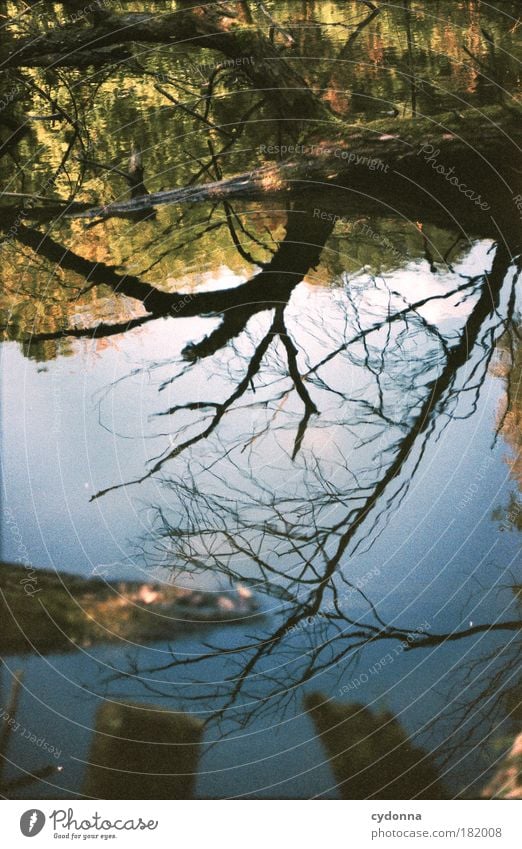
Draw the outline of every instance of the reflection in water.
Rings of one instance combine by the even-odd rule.
[[[37,514],[26,555],[75,572],[94,566],[105,606],[102,617],[92,584],[74,588],[67,575],[39,598],[39,614],[74,641],[75,655],[6,657],[6,670],[25,669],[7,702],[7,713],[29,728],[28,712],[47,740],[61,739],[64,771],[11,730],[0,737],[3,792],[11,795],[67,793],[106,798],[278,795],[366,798],[434,798],[481,793],[496,759],[510,748],[519,717],[520,581],[515,562],[520,516],[519,423],[520,315],[515,291],[521,269],[519,224],[505,213],[501,239],[495,222],[463,207],[458,222],[416,194],[381,207],[370,194],[310,188],[299,195],[236,200],[195,194],[200,183],[247,171],[262,144],[287,142],[292,133],[263,99],[252,103],[247,68],[203,65],[203,93],[178,44],[173,68],[162,49],[124,72],[119,66],[101,82],[87,79],[77,98],[64,86],[79,111],[71,131],[70,107],[15,134],[44,148],[34,173],[7,190],[37,196],[30,213],[18,219],[9,194],[10,237],[1,245],[6,261],[6,359],[26,383],[23,412],[13,401],[12,463],[5,481],[12,503]],[[518,73],[503,20],[473,3],[438,17],[414,2],[362,15],[358,3],[267,4],[271,40],[339,116],[436,114],[459,103],[498,103],[501,89],[516,89]],[[25,633],[24,647],[5,626],[10,654],[33,647],[56,652],[64,644],[45,640],[19,583],[5,595]],[[143,208],[89,219],[63,217],[63,198],[79,213],[101,198],[119,199],[122,191]],[[115,565],[146,573],[139,614],[117,588]],[[159,593],[152,571],[176,600],[159,632],[144,592]],[[193,203],[147,208],[149,193],[176,186],[190,188]],[[182,595],[205,598],[214,618],[179,611]],[[5,559],[18,560],[15,511],[10,511]],[[45,89],[26,79],[34,108],[49,104]],[[48,428],[49,393],[61,416],[56,432]],[[106,643],[86,626],[83,613],[111,634]],[[41,183],[54,186],[56,197],[40,198]],[[509,491],[502,488],[508,443]],[[20,453],[18,432],[23,432],[28,459]],[[63,122],[70,132],[64,154]]]
[[[315,693],[306,698],[306,707],[311,713],[318,732],[331,762],[336,781],[343,798],[352,799],[383,798],[388,799],[402,799],[423,798],[430,799],[447,798],[438,776],[432,757],[410,743],[394,716],[388,712],[375,716],[364,706],[352,703],[347,705],[330,701],[323,694]]]

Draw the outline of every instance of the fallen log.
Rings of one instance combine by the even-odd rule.
[[[200,185],[165,190],[132,199],[68,213],[68,217],[91,218],[124,215],[161,205],[260,199],[268,196],[304,192],[324,195],[325,189],[342,191],[347,209],[356,209],[362,204],[384,214],[397,211],[415,220],[420,218],[481,234],[498,227],[510,233],[520,230],[517,197],[522,192],[521,159],[522,124],[519,114],[504,107],[492,107],[484,110],[470,109],[460,115],[450,112],[437,117],[398,121],[390,127],[389,120],[351,126],[349,131],[338,131],[327,141],[314,142],[312,137],[303,143],[281,147],[260,145],[259,154],[289,154],[289,158],[262,164],[248,172]],[[331,214],[326,208],[317,214]]]

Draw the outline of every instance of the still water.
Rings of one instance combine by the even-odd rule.
[[[212,331],[215,319],[160,319],[98,351],[96,341],[77,343],[73,356],[40,364],[24,357],[15,342],[4,349],[4,418],[6,503],[16,517],[24,516],[23,539],[33,564],[80,573],[149,580],[168,566],[179,583],[218,590],[227,584],[227,573],[255,586],[263,572],[244,552],[245,540],[265,557],[282,552],[280,569],[260,594],[265,617],[261,624],[214,629],[151,647],[88,648],[71,655],[5,659],[6,670],[27,672],[18,720],[61,748],[63,772],[33,788],[39,794],[79,792],[96,709],[101,698],[127,697],[187,709],[208,718],[221,700],[212,690],[230,674],[229,655],[200,663],[196,685],[176,668],[147,672],[172,660],[206,653],[205,642],[227,649],[241,646],[254,632],[260,644],[299,608],[304,620],[281,638],[249,683],[249,693],[228,707],[225,719],[207,726],[203,746],[196,789],[200,796],[279,795],[297,797],[335,794],[335,782],[312,725],[299,703],[306,689],[392,711],[410,735],[425,735],[429,749],[445,745],[445,734],[459,735],[445,715],[467,685],[478,735],[490,733],[490,721],[464,675],[467,663],[483,662],[491,673],[502,665],[513,634],[481,634],[450,644],[395,654],[392,646],[373,644],[337,661],[329,640],[339,639],[339,623],[306,613],[308,587],[297,576],[315,542],[314,536],[336,526],[345,509],[346,474],[362,488],[382,453],[392,446],[416,403],[433,349],[426,322],[451,339],[473,306],[435,299],[388,343],[390,365],[379,363],[383,408],[395,411],[393,427],[368,408],[376,402],[371,353],[362,349],[326,364],[316,395],[321,411],[303,439],[301,464],[290,457],[301,410],[285,383],[276,351],[259,388],[277,400],[268,413],[252,411],[248,403],[233,416],[218,439],[193,452],[173,479],[171,470],[136,486],[125,486],[93,502],[88,499],[102,487],[139,476],[146,461],[162,453],[170,435],[162,420],[150,415],[189,395],[158,389],[184,366],[180,352],[190,339]],[[504,381],[489,370],[473,414],[466,393],[460,394],[450,412],[440,416],[420,457],[414,447],[394,485],[383,515],[375,508],[339,564],[339,572],[365,593],[347,592],[339,607],[349,620],[372,622],[367,599],[389,625],[446,633],[481,623],[516,618],[516,601],[506,578],[515,572],[520,541],[499,517],[516,485],[506,462],[511,450],[504,438],[494,438],[505,395]],[[372,284],[361,271],[356,323],[343,287],[302,282],[293,293],[288,308],[288,331],[306,350],[302,372],[334,351],[361,326],[370,326],[393,290],[397,299],[422,299],[452,290],[464,274],[472,276],[487,267],[489,244],[475,244],[450,273],[433,278],[424,261],[413,262]],[[189,474],[207,480],[204,498],[224,499],[224,517],[205,518],[215,535],[232,527],[242,543],[221,554],[203,546],[184,563],[158,533],[158,510],[172,515],[172,527],[185,515],[186,490],[175,481]],[[230,393],[242,365],[271,323],[261,315],[248,325],[248,335],[214,368],[198,367],[189,387],[198,399]],[[465,792],[488,765],[487,751],[456,747],[457,763],[444,778],[453,792]],[[289,531],[255,532],[264,519],[261,485],[296,517]],[[29,771],[46,764],[46,753],[15,736],[10,756]],[[106,683],[112,666],[125,672],[131,658],[146,682],[127,678]],[[4,560],[18,560],[17,539],[6,526]],[[293,538],[308,532],[305,553],[296,552]],[[258,432],[265,445],[242,449]],[[243,714],[249,718],[244,732],[236,729]],[[508,270],[504,290],[510,290],[513,274]],[[223,444],[238,451],[222,457]],[[289,592],[283,601],[272,585]],[[200,510],[196,492],[189,501]],[[348,620],[340,634],[349,637]]]

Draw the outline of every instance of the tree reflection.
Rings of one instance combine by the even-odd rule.
[[[427,46],[449,36],[439,19],[420,21],[406,3],[397,8],[405,38],[390,37],[390,67],[369,95],[373,61],[384,63],[383,31],[397,19],[368,2],[345,4],[334,22],[315,4],[305,4],[295,33],[248,2],[214,9],[187,2],[159,24],[154,15],[129,13],[130,34],[106,9],[90,16],[78,30],[71,20],[36,41],[30,16],[15,25],[6,67],[17,98],[5,106],[7,129],[0,155],[16,163],[20,144],[41,134],[47,149],[43,182],[18,173],[4,199],[2,252],[9,256],[14,313],[3,329],[39,361],[74,339],[106,339],[164,319],[175,336],[180,318],[213,318],[212,332],[186,341],[179,357],[143,370],[161,375],[150,418],[168,431],[162,449],[140,472],[103,480],[91,500],[115,499],[117,490],[150,494],[143,484],[157,483],[153,532],[142,542],[147,563],[170,564],[173,575],[210,573],[217,586],[240,582],[265,597],[265,624],[245,618],[245,634],[226,645],[210,643],[199,653],[150,665],[139,655],[114,673],[168,697],[167,674],[179,676],[183,706],[201,705],[209,721],[228,721],[234,707],[239,724],[277,711],[278,719],[322,671],[340,675],[375,643],[412,653],[499,632],[507,641],[463,668],[464,686],[444,718],[473,743],[479,730],[479,705],[487,704],[492,720],[506,712],[505,693],[514,693],[520,623],[518,614],[437,633],[430,624],[385,614],[368,581],[357,576],[356,557],[370,551],[406,498],[426,453],[451,421],[473,417],[500,339],[505,355],[501,365],[508,402],[497,424],[518,449],[513,373],[519,369],[520,351],[514,329],[515,287],[521,266],[519,225],[512,202],[520,178],[515,166],[496,171],[497,120],[515,124],[510,109],[461,119],[462,94],[490,76],[496,88],[519,79],[505,49],[502,61],[494,43],[507,35],[500,17],[483,44],[478,13],[473,8],[463,44],[448,46],[455,94],[430,81],[435,52],[416,50],[413,25],[424,28]],[[259,143],[294,141],[304,115],[318,133],[304,137],[322,151],[345,121],[351,128],[348,140],[367,162],[377,150],[391,151],[385,177],[355,166],[339,179],[335,155],[325,172],[322,152],[295,164],[263,161]],[[476,185],[494,204],[495,217],[485,215],[411,152],[428,130],[469,179],[477,163],[484,169]],[[167,262],[175,267],[174,281],[216,246],[213,264],[236,272],[237,285],[180,292],[168,283]],[[397,102],[413,115],[453,110],[438,121],[430,118],[407,140],[396,134]],[[98,88],[117,100],[122,79],[136,85],[142,95],[117,106],[102,121],[95,102]],[[110,315],[87,326],[74,324],[75,308],[92,297],[110,300]],[[127,38],[178,50],[141,61],[125,46]],[[195,38],[196,50],[221,50],[190,74],[182,52]],[[387,126],[350,125],[356,112],[380,113],[388,106]],[[482,274],[467,274],[465,258],[480,256],[487,238],[490,252]],[[473,117],[484,131],[476,158],[464,133]],[[518,527],[513,500],[500,518]],[[405,247],[391,237],[401,226],[411,241]],[[135,138],[147,128],[147,159]],[[97,73],[78,84],[83,69],[94,64]],[[335,26],[347,30],[338,45],[330,33]],[[20,103],[40,111],[26,122]],[[385,251],[400,272],[386,274]],[[112,63],[133,56],[124,74]],[[24,308],[16,287],[24,270]],[[86,55],[94,32],[101,49]],[[476,671],[491,668],[484,687]],[[64,50],[63,38],[74,37],[76,47]],[[104,132],[117,117],[120,133]],[[235,18],[257,28],[231,26]],[[306,59],[319,53],[317,68]],[[473,62],[463,67],[463,51]]]
[[[495,631],[519,634],[519,619],[482,623],[447,633],[434,633],[411,621],[385,621],[369,591],[357,585],[350,567],[354,556],[369,550],[403,501],[429,445],[452,420],[473,416],[498,341],[512,325],[520,259],[499,241],[490,248],[490,268],[477,276],[464,273],[464,263],[446,260],[424,226],[421,231],[425,261],[418,260],[417,273],[429,274],[429,292],[418,298],[401,289],[401,278],[372,271],[348,277],[324,310],[307,315],[300,283],[311,275],[329,249],[335,216],[316,217],[314,208],[295,202],[288,208],[285,232],[268,261],[262,262],[247,281],[232,288],[183,294],[164,290],[108,264],[90,261],[32,227],[20,225],[16,241],[84,280],[84,287],[105,287],[144,306],[146,313],[125,323],[33,336],[31,346],[62,336],[109,336],[161,317],[213,316],[219,320],[211,334],[185,345],[179,361],[170,364],[159,385],[159,407],[150,416],[168,423],[169,445],[138,478],[110,484],[92,497],[110,497],[112,491],[154,479],[164,489],[152,536],[143,542],[147,561],[176,564],[175,573],[211,573],[217,583],[242,582],[267,597],[273,628],[260,632],[256,622],[253,636],[232,648],[213,644],[202,654],[146,669],[139,664],[128,671],[139,680],[172,669],[188,672],[190,682],[199,680],[199,670],[225,659],[231,674],[206,696],[213,718],[225,717],[235,704],[243,704],[241,721],[274,709],[274,698],[281,711],[295,700],[298,688],[322,672],[354,663],[360,651],[376,642],[402,644],[408,652]],[[236,249],[235,209],[229,204],[225,212],[228,234]],[[187,687],[186,702],[202,698]]]

